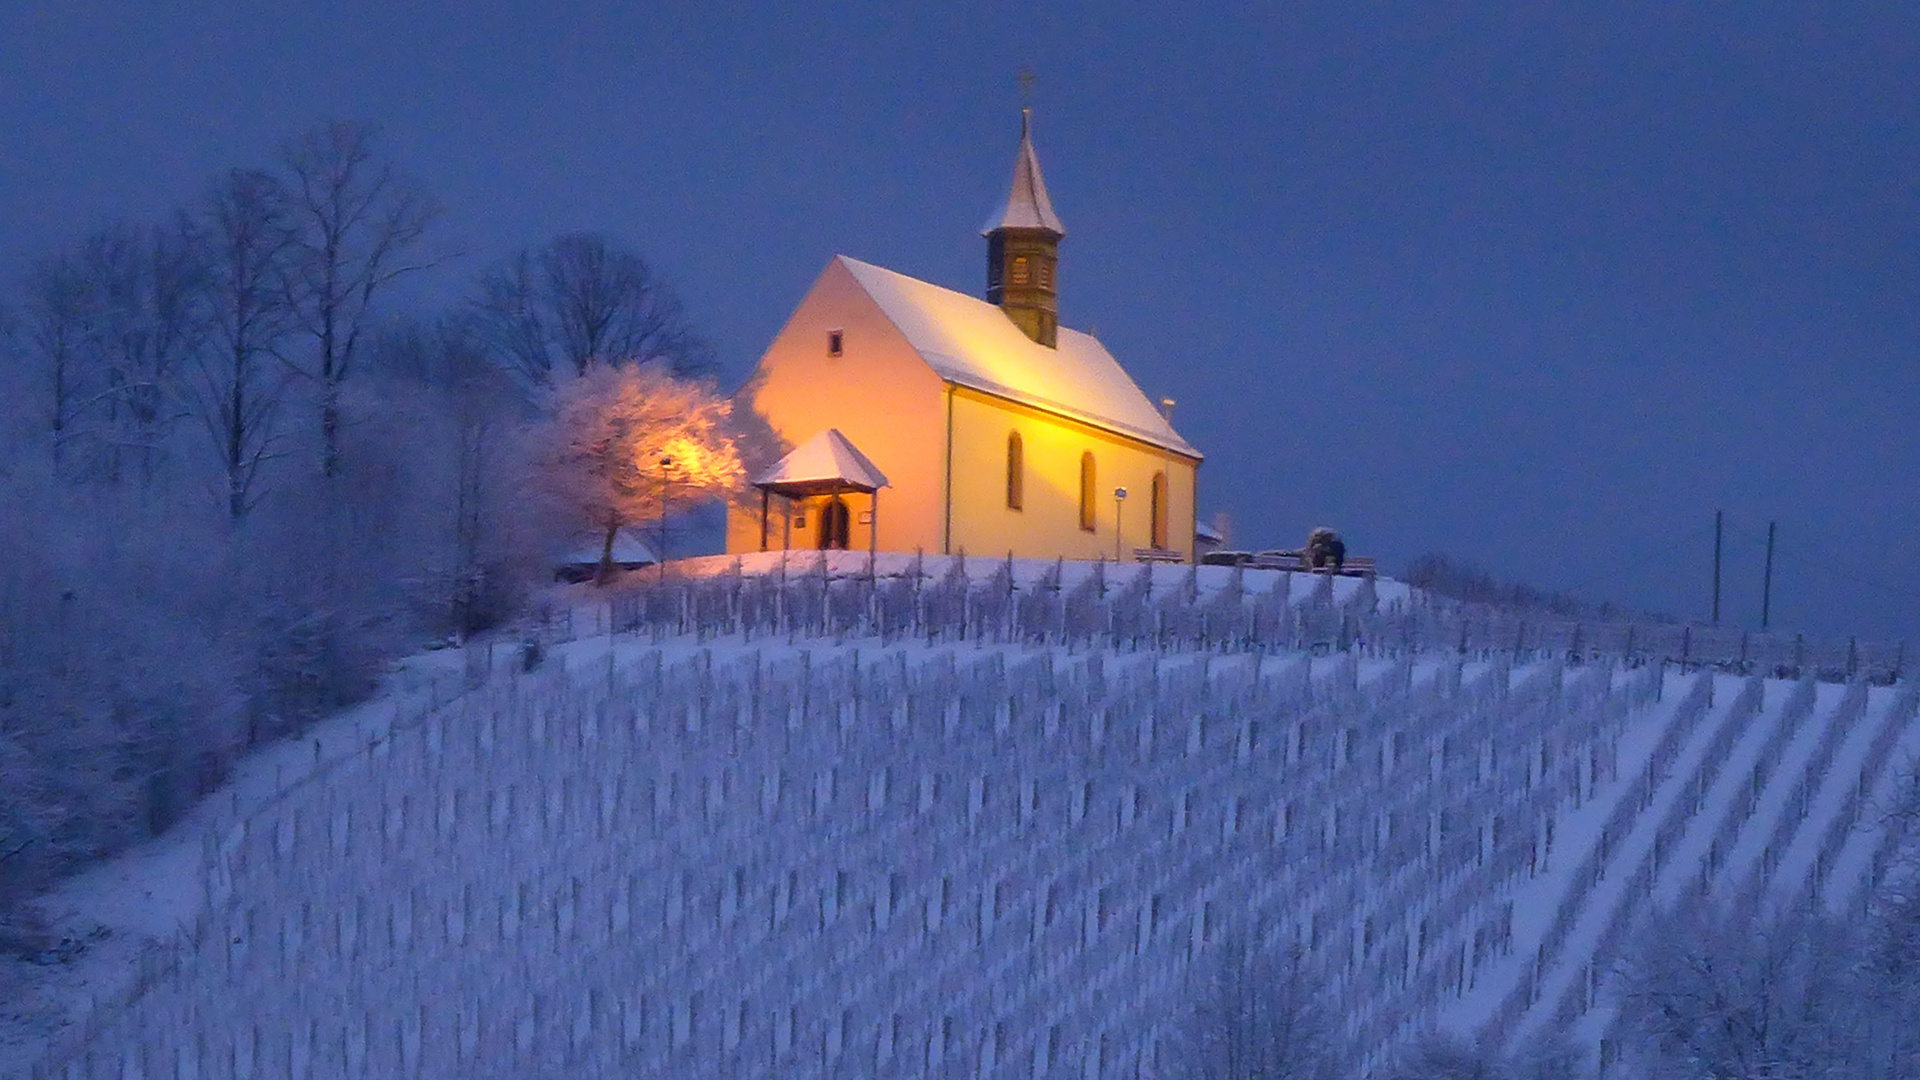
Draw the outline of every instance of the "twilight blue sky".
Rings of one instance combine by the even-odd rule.
[[[452,299],[484,263],[565,230],[599,229],[634,245],[672,279],[737,380],[836,251],[971,292],[984,284],[980,224],[1005,191],[1018,127],[1017,69],[1035,70],[1036,142],[1067,236],[1061,269],[1063,321],[1097,331],[1151,397],[1177,397],[1176,426],[1205,451],[1201,511],[1228,510],[1238,546],[1291,546],[1324,522],[1395,569],[1426,550],[1463,554],[1537,585],[1705,617],[1714,508],[1728,511],[1726,621],[1757,625],[1765,522],[1781,523],[1775,624],[1822,633],[1920,637],[1920,5],[1901,3],[1497,3],[1197,6],[1125,3],[727,5],[316,0],[9,0],[0,10],[0,272],[11,284],[32,257],[114,217],[156,218],[230,165],[267,163],[281,139],[331,117],[380,122],[388,149],[447,209],[437,244],[454,253],[422,299]]]

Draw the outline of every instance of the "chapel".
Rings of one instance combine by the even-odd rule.
[[[842,549],[1081,559],[1194,559],[1196,472],[1203,456],[1170,426],[1170,401],[1158,409],[1096,337],[1059,324],[1063,227],[1051,203],[1031,137],[1031,112],[1026,109],[1007,199],[985,224],[985,289],[972,296],[842,255],[830,260],[759,362],[737,399],[758,411],[793,451],[754,477],[758,504],[729,513],[728,553],[789,549]]]

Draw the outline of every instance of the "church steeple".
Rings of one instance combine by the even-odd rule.
[[[1006,202],[981,231],[988,241],[988,276],[986,300],[997,305],[1033,340],[1051,348],[1057,344],[1057,284],[1058,243],[1065,231],[1051,205],[1030,136],[1031,110],[1023,107],[1021,136],[1011,187]]]

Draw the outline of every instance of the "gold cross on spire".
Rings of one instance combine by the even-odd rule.
[[[1030,101],[1032,85],[1034,81],[1034,76],[1030,68],[1022,66],[1017,75],[1020,91],[1020,95],[1023,108],[1027,107]]]

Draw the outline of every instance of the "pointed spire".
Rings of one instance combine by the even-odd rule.
[[[1065,231],[1051,204],[1030,135],[1031,108],[1022,107],[1022,133],[1016,160],[1011,188],[1005,204],[988,222],[981,231],[984,236],[1003,229],[1042,229],[1057,237],[1064,237]]]

